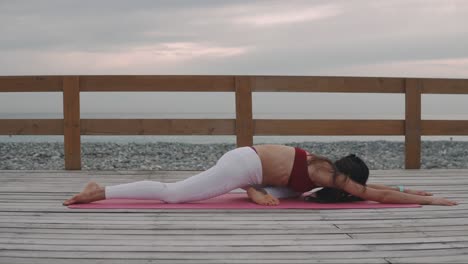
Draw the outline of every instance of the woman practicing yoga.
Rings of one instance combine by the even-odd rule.
[[[454,205],[458,203],[439,197],[433,197],[430,193],[419,191],[373,184],[366,184],[369,175],[369,171],[365,163],[355,155],[349,155],[334,162],[326,158],[311,154],[302,149],[281,145],[257,145],[253,147],[243,147],[232,150],[226,153],[217,161],[216,165],[205,171],[181,181],[170,183],[165,183],[153,181],[141,181],[119,185],[102,187],[94,182],[88,183],[82,192],[65,201],[63,205],[69,205],[77,203],[88,203],[99,200],[116,198],[129,199],[150,199],[161,200],[168,203],[182,203],[207,199],[227,193],[238,188],[245,189],[249,198],[257,204],[274,206],[280,203],[278,198],[298,197],[303,193],[319,187],[325,187],[305,199],[321,202],[343,202],[361,199],[387,203],[412,203],[428,205]]]

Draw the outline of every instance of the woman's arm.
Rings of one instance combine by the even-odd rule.
[[[408,189],[409,188],[403,188],[402,186],[394,187],[378,184],[368,184],[366,186],[371,187],[369,188],[384,190],[401,191],[405,193],[417,195],[428,196],[432,196],[432,193],[424,191]],[[400,187],[404,189],[402,191],[400,188]]]
[[[457,203],[453,201],[448,200],[444,198],[440,198],[436,197],[415,195],[387,189],[376,189],[358,184],[347,177],[343,175],[338,175],[336,182],[336,187],[341,189],[353,195],[361,198],[367,200],[375,201],[383,203],[413,203],[427,205],[456,205]]]
[[[366,186],[374,189],[384,190],[388,190],[399,191],[399,188],[395,187],[388,186],[379,184],[366,184]]]

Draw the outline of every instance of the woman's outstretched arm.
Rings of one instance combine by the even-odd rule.
[[[405,193],[417,195],[428,196],[432,196],[433,194],[429,192],[404,188],[401,186],[396,187],[383,185],[379,184],[368,184],[365,186],[375,189],[384,190],[401,191]]]
[[[345,176],[341,174],[337,176],[336,183],[336,187],[342,189],[347,192],[353,195],[361,198],[367,200],[375,201],[383,203],[413,203],[425,205],[446,205],[448,206],[457,205],[457,202],[453,201],[443,198],[439,197],[427,196],[415,195],[402,192],[385,189],[376,189],[369,187],[364,186],[357,183]]]

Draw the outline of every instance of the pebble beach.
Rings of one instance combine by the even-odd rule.
[[[209,144],[169,143],[165,142],[149,143],[82,143],[82,170],[204,170],[210,168],[226,152],[235,148],[234,144],[223,143]],[[315,142],[287,143],[286,145],[304,148],[310,152],[325,156],[334,160],[351,153],[358,155],[368,164],[369,168],[374,170],[399,169],[404,168],[404,142],[382,141],[363,141]],[[3,142],[0,146],[0,170],[64,170],[63,142]],[[422,141],[422,152],[421,169],[455,169],[468,168],[468,141]]]

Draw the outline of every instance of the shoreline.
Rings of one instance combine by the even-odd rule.
[[[82,170],[205,170],[213,166],[224,153],[236,147],[234,143],[201,144],[168,142],[144,143],[109,143],[83,142],[82,147]],[[371,170],[394,169],[404,169],[404,142],[398,141],[391,141],[379,140],[377,141],[349,141],[327,142],[305,142],[285,143],[285,145],[303,148],[311,152],[334,159],[353,153],[361,157],[367,164]],[[63,142],[0,142],[0,170],[64,170]],[[421,169],[468,169],[468,141],[422,141]]]

